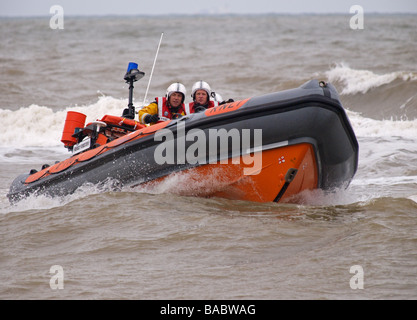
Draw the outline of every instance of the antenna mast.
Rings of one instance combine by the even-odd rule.
[[[152,69],[149,80],[145,94],[143,102],[143,107],[145,104],[145,103],[147,96],[150,85],[152,78],[153,73],[156,62],[160,47],[164,33],[162,31],[161,35],[157,50],[154,61]]]

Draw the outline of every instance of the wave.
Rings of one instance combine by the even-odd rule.
[[[336,65],[326,72],[325,75],[329,81],[335,85],[341,96],[341,101],[346,108],[359,112],[363,115],[375,119],[417,119],[417,73],[408,71],[398,71],[382,74],[378,74],[368,70],[359,70],[350,68],[347,64],[343,64]]]
[[[343,95],[360,93],[365,94],[370,90],[390,83],[398,79],[404,82],[413,81],[417,81],[417,73],[400,71],[379,75],[369,70],[358,70],[350,68],[346,63],[337,64],[337,65],[325,73],[330,82],[338,82],[343,84],[343,88],[340,94]]]
[[[124,109],[128,105],[127,99],[116,99],[110,96],[101,96],[96,103],[86,106],[79,106],[57,111],[44,106],[34,105],[27,107],[23,107],[15,111],[0,109],[0,118],[3,119],[3,131],[0,137],[0,147],[34,147],[38,146],[47,147],[62,145],[60,142],[67,112],[68,111],[75,111],[87,114],[86,123],[100,119],[106,114],[121,115]]]
[[[357,137],[364,138],[385,138],[400,137],[406,139],[410,139],[414,140],[417,135],[417,119],[411,120],[406,120],[402,119],[396,120],[391,119],[389,120],[379,120],[365,117],[359,112],[347,110],[348,115],[355,133]]]
[[[75,111],[83,113],[87,115],[86,123],[102,118],[105,114],[120,115],[127,104],[127,99],[116,99],[110,96],[101,96],[96,103],[90,105],[73,107],[57,111],[44,106],[32,105],[14,111],[0,109],[0,116],[3,120],[3,131],[0,137],[0,147],[3,151],[12,152],[11,149],[28,148],[61,148],[65,151],[61,142],[60,142],[65,121],[67,111]],[[414,139],[417,135],[417,119],[413,120],[408,120],[402,119],[378,120],[366,117],[362,113],[348,109],[347,112],[352,124],[354,130],[358,137],[386,137],[395,136],[410,139]]]

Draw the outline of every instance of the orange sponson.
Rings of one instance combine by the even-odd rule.
[[[63,131],[61,140],[67,148],[68,147],[73,146],[77,141],[77,139],[71,136],[74,134],[75,128],[84,128],[86,117],[87,116],[83,114],[78,112],[72,111],[68,111],[67,114]]]

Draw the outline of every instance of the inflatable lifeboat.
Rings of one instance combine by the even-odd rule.
[[[297,194],[305,190],[321,189],[328,191],[347,187],[354,176],[358,165],[358,143],[349,120],[333,85],[313,79],[298,88],[254,97],[221,105],[177,119],[163,122],[150,126],[144,126],[131,119],[113,116],[106,116],[85,126],[83,115],[68,113],[62,141],[73,154],[68,159],[16,177],[7,196],[12,203],[32,194],[43,194],[54,197],[71,194],[85,184],[98,184],[112,181],[118,187],[126,188],[139,186],[154,187],[170,178],[179,182],[170,191],[183,195],[215,197],[263,202],[291,202]]]

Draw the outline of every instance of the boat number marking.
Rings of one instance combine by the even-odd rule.
[[[244,105],[250,98],[240,101],[236,101],[231,103],[228,103],[211,108],[210,108],[205,111],[205,115],[207,116],[211,116],[225,113],[237,110],[238,109]]]

